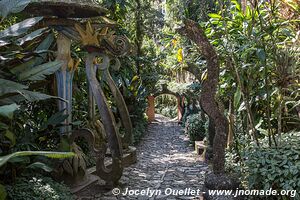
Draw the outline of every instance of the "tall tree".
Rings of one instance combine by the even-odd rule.
[[[140,58],[142,55],[142,48],[143,36],[142,25],[143,21],[142,16],[142,4],[141,0],[135,0],[136,6],[135,18],[136,24],[135,39],[135,43],[137,50],[137,56],[136,63],[137,73],[140,74],[141,63],[140,62]]]

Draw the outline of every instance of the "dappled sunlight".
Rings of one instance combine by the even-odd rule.
[[[236,194],[243,188],[278,192],[273,195],[243,195],[244,199],[300,199],[300,167],[299,163],[300,141],[300,23],[300,0],[187,0],[0,0],[0,200],[29,200],[33,199],[54,200],[160,200],[216,199],[210,192],[216,189],[225,189]],[[216,192],[219,199],[239,199],[240,195],[235,196]],[[169,189],[172,193],[160,193]],[[185,193],[191,190],[198,193]],[[287,189],[292,193],[285,193]]]

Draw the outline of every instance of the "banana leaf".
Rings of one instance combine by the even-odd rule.
[[[49,34],[38,46],[35,50],[35,52],[39,54],[39,56],[34,57],[23,63],[10,69],[10,72],[16,75],[17,75],[24,71],[34,67],[34,66],[42,64],[46,59],[47,55],[47,52],[54,40],[54,38],[53,34]]]
[[[52,98],[56,98],[65,101],[65,100],[55,96],[48,95],[43,93],[26,90],[27,88],[28,90],[28,86],[8,80],[0,78],[0,105],[10,104],[14,103],[18,103],[25,100],[31,102],[48,99]],[[3,95],[7,95],[11,94],[7,97]]]
[[[32,1],[30,0],[1,0],[0,3],[0,17],[1,15],[4,19],[8,14],[12,13],[16,13],[20,12],[25,9],[27,5]]]
[[[16,83],[16,82],[4,79],[1,79],[0,77],[0,96],[10,93],[14,93],[21,90],[28,89],[28,86],[20,84],[21,83]]]
[[[61,67],[63,63],[59,61],[52,61],[54,62],[49,62],[35,67],[30,69],[23,72],[18,75],[18,79],[22,81],[27,80],[33,80],[31,81],[41,80],[45,79],[47,74],[48,75],[52,74],[55,72]]]
[[[26,168],[35,169],[41,169],[47,172],[52,172],[53,170],[53,168],[49,166],[44,163],[40,162],[36,162],[31,164]]]
[[[21,152],[16,152],[5,156],[1,156],[0,159],[0,167],[1,167],[5,164],[10,160],[17,157],[24,156],[29,156],[33,155],[40,156],[44,156],[50,158],[54,158],[59,159],[66,158],[74,156],[74,153],[70,152],[60,152],[42,151],[19,151]]]
[[[12,104],[10,105],[0,106],[0,116],[6,117],[10,119],[14,118],[13,117],[14,110],[15,111],[21,106],[19,106],[16,104]]]
[[[7,41],[3,39],[5,39],[9,37],[14,37],[19,36],[27,32],[27,31],[41,20],[44,18],[42,17],[33,17],[35,18],[30,18],[23,21],[15,24],[4,30],[0,32],[0,39],[1,39],[7,42]]]
[[[30,41],[42,35],[43,33],[44,35],[44,31],[49,29],[47,28],[43,28],[36,30],[28,34],[23,37],[18,39],[16,43],[18,44],[16,45],[23,45],[25,42]]]
[[[49,99],[52,98],[59,99],[63,101],[67,101],[59,97],[55,96],[48,95],[43,93],[35,92],[26,90],[22,90],[18,92],[27,100],[27,101],[32,102],[36,101]]]

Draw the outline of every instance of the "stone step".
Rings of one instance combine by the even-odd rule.
[[[91,185],[97,182],[100,178],[97,176],[92,174],[88,174],[86,177],[86,179],[78,185],[71,187],[71,193],[74,194],[75,194],[86,188]]]

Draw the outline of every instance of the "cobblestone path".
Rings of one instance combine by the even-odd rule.
[[[181,127],[174,122],[161,121],[159,122],[150,124],[147,132],[137,148],[137,152],[138,162],[125,169],[124,170],[124,174],[120,181],[120,186],[119,186],[121,193],[125,193],[128,189],[132,194],[114,196],[112,192],[118,192],[117,188],[116,190],[103,192],[100,184],[99,187],[88,188],[85,194],[91,197],[89,198],[80,198],[83,199],[115,200],[119,199],[124,200],[138,199],[136,200],[147,200],[164,199],[168,200],[183,199],[201,199],[197,193],[201,195],[202,186],[204,183],[205,174],[209,170],[207,165],[201,161],[199,157],[194,153],[193,148],[189,146],[188,140],[181,131]],[[133,189],[136,194],[140,195],[133,195]]]

